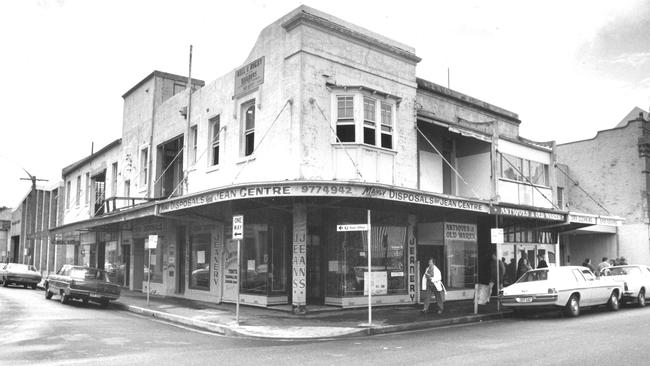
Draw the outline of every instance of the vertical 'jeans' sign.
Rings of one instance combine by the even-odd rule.
[[[293,245],[292,268],[292,288],[293,286],[292,301],[293,305],[306,305],[306,243],[307,225],[306,208],[304,204],[295,204],[293,211]]]

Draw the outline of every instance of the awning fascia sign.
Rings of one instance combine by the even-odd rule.
[[[491,214],[503,216],[518,217],[523,218],[534,219],[538,219],[552,221],[566,221],[566,214],[559,212],[551,212],[545,211],[533,210],[522,208],[516,208],[500,206],[491,206]]]
[[[296,182],[294,183],[268,183],[253,185],[243,185],[231,186],[185,197],[177,198],[159,203],[159,213],[166,213],[215,203],[242,199],[263,198],[294,197],[305,196],[314,197],[367,198],[382,199],[391,201],[462,210],[480,213],[490,213],[489,204],[485,202],[434,194],[417,190],[403,189],[380,185],[372,185],[349,182],[344,183],[320,182]]]
[[[624,218],[612,216],[604,216],[589,214],[580,213],[574,212],[569,212],[569,223],[578,223],[592,225],[615,226],[619,226],[623,224]]]

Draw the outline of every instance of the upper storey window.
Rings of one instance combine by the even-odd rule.
[[[548,165],[538,162],[521,158],[509,154],[501,153],[500,160],[500,177],[506,179],[528,183],[529,182],[535,185],[544,186],[549,186]]]
[[[373,93],[369,93],[362,91],[352,94],[336,95],[335,117],[337,142],[344,143],[360,143],[366,145],[390,149],[394,149],[394,128],[395,104],[393,100],[381,97]],[[355,113],[358,109],[359,113]]]
[[[243,148],[243,155],[248,156],[253,154],[255,147],[255,141],[254,137],[255,133],[255,101],[253,100],[242,107],[244,119]]]
[[[339,142],[355,142],[355,132],[354,109],[354,96],[337,96],[337,114],[336,133]]]

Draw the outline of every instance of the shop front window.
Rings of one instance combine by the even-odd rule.
[[[288,223],[273,222],[266,224],[245,224],[244,240],[242,245],[241,272],[242,292],[269,295],[281,293],[286,293],[287,279],[287,258],[290,238],[287,233],[289,229]],[[251,216],[253,221],[271,221],[269,217],[264,220],[260,217]]]
[[[368,271],[368,232],[362,231],[336,232],[336,226],[342,224],[365,223],[367,219],[367,214],[365,210],[355,209],[342,209],[330,212],[330,222],[326,224],[328,231],[328,257],[327,296],[331,297],[352,296],[363,296],[365,279]],[[381,295],[406,293],[406,244],[407,222],[406,215],[373,212],[371,220],[371,267],[374,284],[373,294]]]
[[[190,236],[190,258],[189,269],[190,275],[189,288],[201,290],[210,290],[210,260],[211,256],[210,247],[210,233],[203,233],[201,234],[194,234]]]
[[[118,279],[119,267],[119,257],[117,241],[110,241],[105,243],[105,259],[104,268],[111,282],[120,284],[123,283],[123,278]]]

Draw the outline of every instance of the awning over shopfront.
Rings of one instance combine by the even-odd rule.
[[[85,220],[62,225],[50,230],[50,233],[59,236],[63,235],[64,236],[69,235],[74,232],[92,231],[96,228],[110,225],[131,220],[155,215],[156,206],[156,202],[150,202],[129,209]],[[77,236],[77,242],[79,239],[78,234]],[[67,240],[61,239],[63,241]]]
[[[567,223],[561,227],[562,234],[596,234],[600,233],[609,234],[615,234],[617,231],[617,227],[622,225],[625,219],[620,217],[612,216],[605,216],[573,212],[569,212]]]

